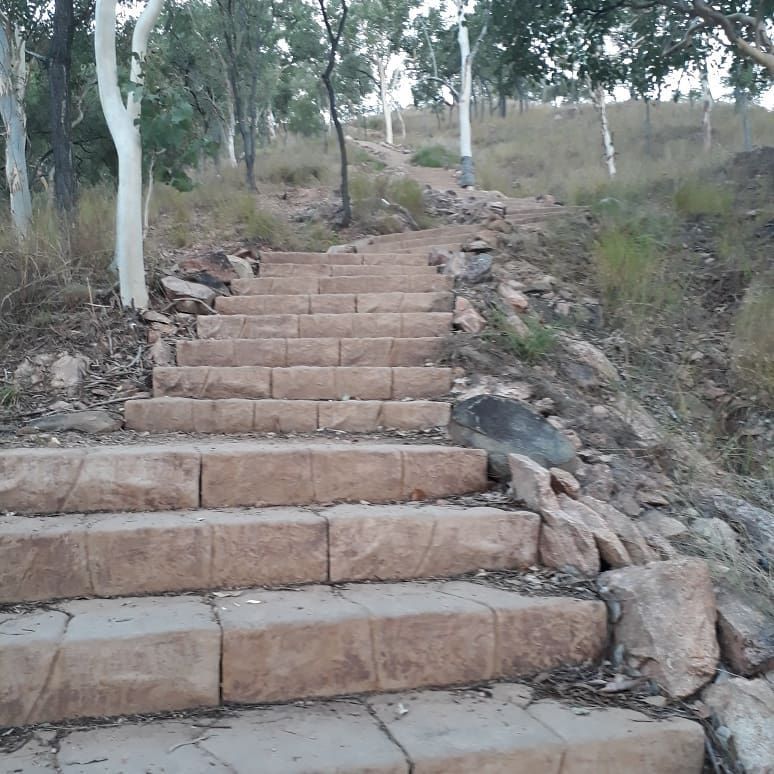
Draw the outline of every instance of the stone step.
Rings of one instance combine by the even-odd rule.
[[[251,366],[282,367],[302,365],[317,366],[419,366],[438,361],[443,356],[443,339],[439,337],[401,338],[324,338],[222,339],[180,340],[176,343],[177,363],[181,366]]]
[[[237,703],[276,702],[418,688],[424,686],[466,684],[521,675],[601,658],[607,639],[607,616],[604,602],[564,597],[530,597],[468,581],[355,584],[346,587],[308,586],[293,590],[248,589],[237,596],[207,598],[195,596],[133,597],[68,602],[2,618],[3,658],[0,662],[0,725],[12,726],[81,717],[110,716]]]
[[[357,505],[314,509],[285,508],[213,511],[203,510],[150,513],[128,513],[34,517],[24,516],[0,516],[0,603],[36,602],[67,598],[129,596],[225,588],[361,581],[403,580],[426,577],[448,577],[478,570],[524,569],[537,563],[540,518],[534,513],[484,508],[430,505]]]
[[[231,290],[235,295],[332,294],[388,293],[393,292],[418,293],[441,291],[451,291],[453,287],[453,278],[439,274],[401,274],[379,276],[299,277],[268,277],[234,280],[231,285]]]
[[[460,234],[474,234],[479,227],[475,225],[465,224],[459,224],[455,225],[449,225],[409,232],[400,232],[389,234],[368,237],[368,244],[365,245],[364,250],[370,250],[370,246],[374,244],[388,244],[401,241],[409,241],[417,239],[436,238],[443,236],[456,236]],[[365,240],[359,240],[358,245],[365,242]]]
[[[428,255],[431,249],[443,249],[455,251],[459,251],[464,243],[470,239],[469,234],[462,238],[430,239],[419,241],[400,243],[395,243],[385,247],[375,246],[372,248],[375,253],[383,250],[397,255],[415,253],[419,250],[423,250]]]
[[[410,293],[393,292],[389,293],[338,294],[250,295],[221,296],[216,298],[215,309],[219,314],[242,314],[251,315],[284,314],[350,313],[448,312],[452,311],[454,298],[451,292]]]
[[[302,264],[323,265],[327,264],[354,265],[427,266],[427,251],[420,251],[416,253],[384,253],[380,252],[336,253],[292,252],[268,252],[262,251],[260,257],[262,266],[273,264]]]
[[[185,366],[181,367],[157,367],[153,369],[153,397],[178,397],[204,399],[246,398],[251,399],[272,398],[282,400],[331,400],[336,401],[352,399],[373,400],[401,400],[407,398],[437,398],[449,394],[452,384],[452,369],[443,367],[384,367],[300,366],[273,368],[254,366],[229,367]]]
[[[127,429],[144,432],[249,433],[307,433],[325,429],[357,433],[372,432],[382,429],[417,430],[447,426],[450,414],[450,403],[418,400],[406,401],[357,400],[346,401],[221,399],[212,400],[167,397],[126,401],[124,416]]]
[[[414,313],[364,313],[253,315],[221,315],[199,316],[197,320],[197,333],[200,338],[220,339],[229,338],[241,339],[252,338],[372,338],[380,337],[401,338],[417,338],[448,335],[451,329],[452,313],[418,312]]]
[[[547,699],[532,701],[532,690],[524,684],[499,683],[486,690],[428,690],[370,696],[361,700],[345,699],[229,711],[226,723],[221,713],[197,713],[196,723],[167,719],[58,730],[56,747],[34,735],[3,757],[4,771],[37,774],[85,774],[84,761],[101,763],[87,767],[97,774],[163,772],[230,774],[373,774],[588,774],[702,774],[704,758],[704,734],[699,723],[678,716],[659,720],[629,709],[592,707],[579,712],[577,704]]]
[[[487,455],[484,451],[444,446],[355,443],[291,442],[208,442],[201,443],[80,447],[52,449],[4,449],[0,451],[0,512],[40,514],[110,511],[145,511],[242,506],[295,505],[341,501],[389,502],[399,500],[420,500],[484,490],[488,486],[486,473]]]
[[[425,275],[432,276],[438,273],[437,267],[428,266],[426,260],[424,265],[402,265],[398,266],[386,265],[373,265],[303,264],[282,263],[262,265],[260,271],[260,276],[268,278],[277,277],[297,277],[310,276],[327,277],[350,276],[392,276],[399,272],[403,275]]]

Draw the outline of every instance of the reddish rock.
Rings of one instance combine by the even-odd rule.
[[[654,562],[642,567],[629,567],[604,573],[598,581],[602,595],[620,605],[620,618],[614,628],[614,642],[624,647],[630,662],[655,681],[671,696],[681,698],[691,695],[709,681],[715,673],[719,655],[719,649],[715,633],[716,603],[708,568],[704,561],[693,558],[683,558],[670,561]]]
[[[486,326],[486,321],[471,304],[468,300],[462,297],[458,297],[455,304],[453,323],[455,326],[468,333],[480,333]]]

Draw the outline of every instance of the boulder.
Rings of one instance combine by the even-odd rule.
[[[711,518],[699,518],[694,520],[691,525],[691,532],[715,551],[729,558],[737,556],[739,549],[736,533],[730,525],[721,519],[715,517]]]
[[[498,286],[498,293],[505,303],[512,309],[517,312],[523,312],[527,310],[529,306],[529,300],[527,296],[519,290],[514,288],[507,282],[501,282]]]
[[[528,509],[541,513],[546,510],[557,510],[559,506],[557,497],[552,487],[552,477],[549,471],[529,457],[519,454],[508,454],[507,459],[511,478],[510,489],[512,495],[515,499],[524,503]]]
[[[443,274],[456,278],[462,276],[466,269],[467,265],[467,261],[463,253],[453,252],[444,264]]]
[[[711,685],[703,693],[702,698],[713,714],[716,724],[727,728],[730,733],[729,747],[746,774],[772,774],[774,770],[774,694],[774,686],[764,678],[749,680],[739,677],[734,677]]]
[[[72,356],[67,353],[64,353],[51,363],[50,370],[50,387],[55,390],[64,390],[69,394],[73,394],[78,391],[86,374],[90,360],[81,354]]]
[[[465,268],[460,277],[462,281],[471,284],[476,284],[484,281],[488,279],[491,273],[493,259],[491,255],[487,253],[480,253],[467,258]]]
[[[227,258],[231,266],[238,278],[243,279],[253,278],[254,276],[253,264],[245,257],[234,255],[227,255]]]
[[[351,244],[346,244],[334,245],[330,246],[326,251],[327,254],[353,254],[358,252],[357,245],[349,243]]]
[[[203,283],[209,285],[213,283],[229,283],[238,276],[225,252],[215,252],[208,255],[193,256],[185,259],[178,264],[180,272],[184,277],[201,282],[204,277],[210,280]]]
[[[628,567],[603,573],[598,580],[599,593],[609,602],[616,602],[621,614],[614,628],[614,644],[623,647],[631,665],[656,682],[672,697],[683,698],[696,692],[714,676],[719,656],[719,648],[715,633],[716,615],[715,597],[708,568],[705,562],[699,559],[686,557],[669,561],[653,562],[641,567]]]
[[[462,248],[463,252],[476,254],[487,253],[491,248],[490,244],[486,241],[482,239],[475,239],[470,242],[465,244]]]
[[[767,568],[774,560],[774,514],[764,509],[751,504],[720,489],[714,489],[701,493],[696,504],[705,515],[718,517],[736,527],[749,537],[751,544],[756,551],[762,564]]]
[[[641,565],[658,559],[658,555],[649,545],[633,520],[611,505],[593,497],[586,496],[580,498],[581,502],[586,505],[603,518],[612,531],[616,534],[628,553],[631,563]]]
[[[661,513],[655,510],[650,510],[638,519],[638,525],[649,534],[656,533],[667,539],[671,539],[683,537],[688,533],[688,528],[679,520]]]
[[[545,508],[541,513],[543,519],[539,542],[539,552],[540,562],[543,566],[587,577],[594,577],[599,573],[601,566],[600,558],[594,534],[581,514],[574,509],[567,509],[558,504],[556,508]]]
[[[217,295],[216,290],[203,284],[188,281],[172,276],[166,276],[160,282],[167,297],[176,302],[175,307],[178,311],[195,314],[210,313]]]
[[[42,432],[62,432],[73,431],[94,434],[114,432],[122,428],[123,423],[120,417],[107,411],[94,409],[55,414],[33,420],[28,424],[29,428]]]
[[[585,525],[593,537],[599,557],[609,566],[614,568],[625,567],[632,564],[629,554],[616,534],[602,517],[584,503],[576,501],[563,494],[558,494],[559,509],[566,516],[572,516],[576,520]]]
[[[462,297],[456,297],[453,319],[454,326],[468,333],[480,333],[486,326],[486,320],[472,305],[468,300]]]
[[[581,489],[580,483],[570,472],[558,468],[552,467],[549,471],[551,475],[551,484],[554,490],[558,493],[563,493],[574,499],[578,499]]]
[[[774,670],[774,614],[760,610],[740,593],[728,588],[723,588],[717,591],[718,633],[723,661],[729,665],[736,675],[752,676]]]
[[[510,477],[507,455],[516,454],[527,456],[545,468],[556,467],[572,470],[578,465],[574,447],[562,432],[552,427],[544,417],[520,401],[502,396],[488,394],[475,396],[459,402],[453,408],[448,432],[454,442],[464,446],[483,449],[489,453],[489,463],[490,475],[499,480],[508,481]]]
[[[559,340],[562,348],[570,357],[590,370],[600,382],[614,384],[620,381],[618,370],[602,351],[587,341],[572,338],[566,335],[560,335]]]

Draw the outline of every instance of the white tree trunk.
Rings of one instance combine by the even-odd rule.
[[[135,90],[129,92],[125,106],[118,85],[116,55],[116,0],[97,0],[95,15],[95,57],[100,100],[108,127],[116,148],[119,166],[116,218],[115,262],[118,269],[121,299],[125,306],[148,307],[148,295],[145,278],[143,251],[142,182],[142,156],[140,134],[138,124],[141,101]],[[142,68],[145,60],[148,38],[163,5],[163,0],[149,0],[136,23],[132,38],[132,57],[129,82],[138,88],[143,82]]]
[[[392,110],[386,70],[387,69],[385,61],[381,58],[379,58],[377,65],[381,101],[384,118],[385,128],[385,142],[391,145],[394,144],[394,140],[392,120]]]
[[[592,89],[592,99],[599,116],[602,136],[604,156],[610,179],[614,178],[616,174],[615,151],[612,135],[610,131],[606,108],[606,95],[603,87],[597,86]]]
[[[470,104],[472,88],[472,58],[470,50],[469,33],[461,3],[458,7],[458,38],[461,60],[461,84],[458,111],[460,146],[461,168],[460,185],[464,188],[472,187],[475,182],[473,170],[472,145],[472,135],[470,115]]]
[[[393,105],[397,115],[400,127],[401,137],[401,142],[405,143],[407,134],[405,121],[401,111],[400,107],[396,101]]]
[[[6,131],[5,154],[5,175],[10,194],[10,206],[13,228],[19,241],[24,241],[29,234],[32,220],[32,207],[26,159],[26,121],[25,98],[27,77],[25,43],[18,28],[12,24],[6,15],[0,12],[0,115]]]
[[[703,148],[705,152],[710,152],[712,145],[712,129],[711,114],[714,101],[709,86],[708,73],[704,69],[701,78],[703,113],[702,121],[703,137]]]
[[[226,114],[225,121],[221,126],[228,164],[233,168],[238,168],[238,161],[236,157],[235,146],[235,139],[236,127],[233,100],[230,94],[230,90],[226,88]]]

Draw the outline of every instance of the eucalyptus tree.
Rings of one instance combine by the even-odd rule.
[[[118,158],[118,187],[116,203],[116,230],[115,263],[118,270],[121,300],[125,306],[148,307],[148,294],[145,278],[143,248],[142,199],[142,150],[139,123],[148,39],[162,9],[163,0],[148,0],[134,27],[132,42],[129,87],[125,102],[119,85],[116,49],[116,0],[97,0],[96,7],[94,40],[97,75],[100,99],[108,127],[114,142]]]
[[[32,221],[32,205],[26,155],[26,92],[29,73],[27,59],[27,40],[36,22],[35,15],[25,3],[12,2],[0,12],[0,119],[5,129],[5,175],[10,197],[10,209],[13,228],[19,241],[23,241],[28,237]]]
[[[331,118],[335,128],[340,152],[340,189],[342,200],[342,214],[341,225],[345,227],[351,223],[352,216],[349,190],[346,139],[339,117],[337,108],[336,95],[333,78],[340,48],[344,34],[349,10],[346,0],[318,0],[328,45],[328,53],[327,62],[321,76],[326,87]]]
[[[360,0],[352,7],[352,26],[356,31],[355,36],[356,44],[363,58],[368,64],[368,76],[378,89],[385,127],[385,141],[392,145],[394,140],[392,120],[393,100],[391,92],[396,72],[396,55],[400,52],[405,32],[408,25],[410,12],[417,4],[417,0]]]
[[[276,62],[277,44],[282,31],[274,24],[278,14],[279,5],[276,0],[215,0],[219,15],[220,33],[228,83],[233,101],[235,124],[241,138],[245,164],[246,182],[251,191],[256,189],[255,169],[256,139],[259,129],[259,104],[267,105],[271,99],[271,90],[267,88],[268,74]]]

